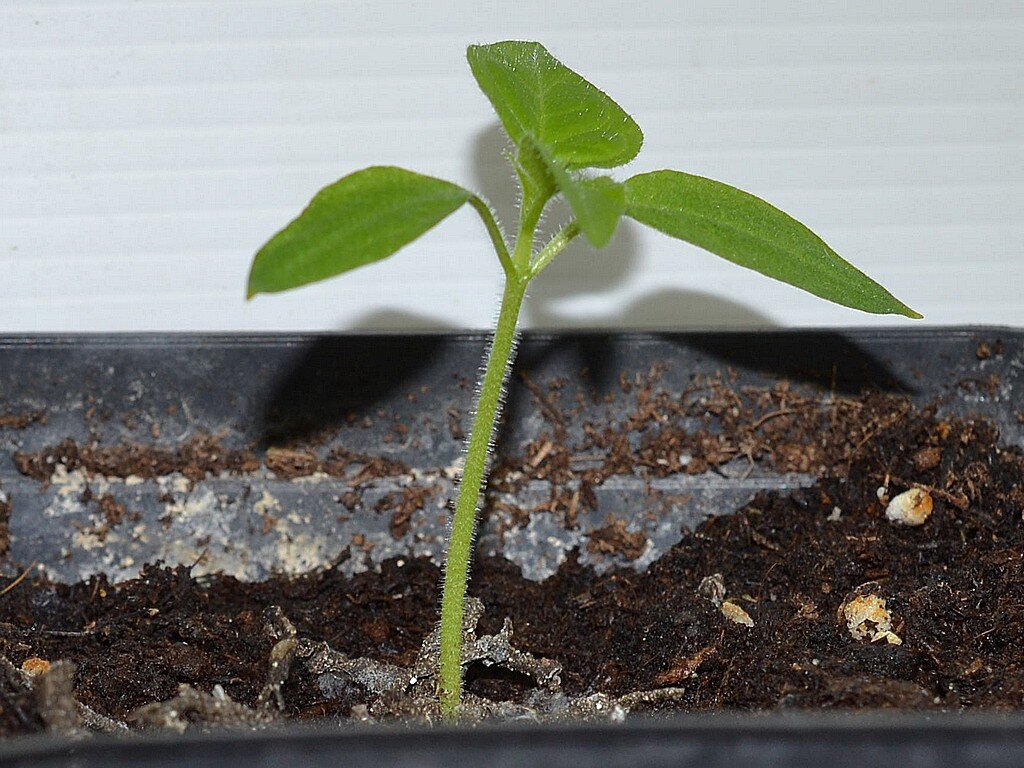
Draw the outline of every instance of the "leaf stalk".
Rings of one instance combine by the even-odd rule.
[[[516,270],[509,252],[508,247],[501,229],[492,211],[487,203],[477,195],[473,195],[468,201],[477,212],[484,224],[491,239],[493,246],[506,275],[510,277],[515,274]]]

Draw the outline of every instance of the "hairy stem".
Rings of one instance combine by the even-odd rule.
[[[550,198],[548,194],[536,195],[531,195],[524,192],[524,198],[520,208],[520,221],[514,249],[511,259],[517,270],[525,273],[529,268],[537,226],[545,206]]]
[[[576,237],[580,234],[579,225],[573,220],[555,235],[543,249],[537,255],[530,267],[529,276],[531,280],[543,271],[558,254]]]
[[[529,278],[521,274],[508,274],[497,323],[478,397],[477,407],[472,426],[449,539],[441,606],[440,633],[439,693],[442,711],[447,718],[454,718],[461,699],[462,673],[461,659],[464,604],[475,529],[478,503],[485,476],[497,416],[513,352],[518,317]]]
[[[482,220],[488,232],[497,255],[506,275],[511,275],[515,270],[509,251],[500,227],[489,206],[483,199],[475,195],[470,198],[470,203]]]

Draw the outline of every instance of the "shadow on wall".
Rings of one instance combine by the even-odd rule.
[[[892,376],[886,365],[836,333],[827,331],[786,334],[771,317],[745,304],[702,291],[667,288],[638,297],[621,311],[585,316],[560,312],[557,305],[565,299],[608,292],[622,284],[641,263],[637,224],[624,219],[608,247],[598,250],[578,241],[561,253],[530,287],[521,319],[533,328],[558,329],[660,330],[682,332],[663,335],[684,346],[698,349],[727,365],[736,365],[778,377],[811,383],[845,394],[856,394],[866,388],[912,393],[915,387]],[[477,135],[473,147],[475,187],[491,202],[506,231],[515,231],[517,201],[513,172],[504,155],[512,147],[497,122]],[[613,372],[604,370],[605,342],[597,337],[588,340],[577,338],[551,341],[552,345],[571,344],[576,348],[581,363],[598,379]],[[553,205],[540,234],[545,241],[570,217],[565,206]],[[554,351],[541,342],[517,361],[521,370],[539,365]],[[760,330],[760,344],[750,345],[750,337],[737,337],[728,331]],[[693,330],[723,331],[719,333],[688,334]]]
[[[703,291],[667,288],[651,292],[635,298],[626,306],[616,311],[584,315],[559,311],[559,304],[569,298],[597,294],[612,290],[628,276],[630,262],[639,261],[633,245],[636,225],[627,222],[619,229],[608,248],[596,251],[582,244],[575,244],[558,257],[537,281],[532,283],[523,316],[532,327],[553,329],[586,328],[695,330],[700,329],[765,329],[779,327],[772,318],[745,304]]]
[[[542,378],[545,371],[562,376],[586,369],[588,382],[599,392],[613,391],[623,370],[647,369],[656,359],[691,360],[710,372],[731,367],[761,375],[766,381],[786,380],[845,395],[868,390],[916,394],[913,383],[894,375],[884,361],[838,332],[765,330],[754,334],[723,331],[707,333],[653,333],[649,338],[658,346],[636,345],[634,337],[619,337],[614,333],[538,335],[527,338],[516,361],[516,372]],[[454,340],[444,335],[425,334],[388,337],[364,335],[314,337],[294,349],[294,358],[272,388],[260,411],[261,444],[266,446],[308,439],[322,430],[350,422],[352,414],[360,416],[378,409],[376,404],[398,399],[424,376],[436,382],[438,365],[444,368],[443,380],[451,373],[469,376],[476,372],[485,344],[479,336]],[[530,397],[514,375],[505,418],[513,422]]]
[[[540,278],[528,298],[522,317],[536,330],[664,330],[668,331],[715,330],[765,330],[777,327],[770,318],[744,305],[702,292],[667,289],[640,296],[620,311],[584,316],[558,313],[557,302],[576,294],[572,289],[544,288],[544,278]],[[345,327],[344,331],[362,333],[389,332],[444,332],[465,330],[462,326],[428,315],[388,308],[366,313]],[[496,312],[498,296],[493,300]]]
[[[356,333],[399,332],[409,333],[426,332],[443,332],[465,330],[459,326],[440,318],[395,308],[383,308],[363,314],[352,323],[346,325],[343,331]]]
[[[636,224],[623,220],[610,245],[597,251],[579,240],[561,254],[530,287],[522,318],[523,322],[535,328],[566,329],[596,328],[635,329],[761,329],[778,326],[771,318],[741,303],[705,292],[666,288],[638,298],[620,312],[583,316],[559,312],[558,303],[567,298],[599,294],[613,290],[627,280],[640,263],[640,251]],[[490,202],[507,234],[515,232],[518,200],[514,173],[504,155],[512,147],[496,122],[478,134],[473,147],[473,187]],[[432,331],[457,330],[455,326],[439,318],[389,308],[368,313],[346,329],[357,331]],[[569,210],[560,200],[552,205],[542,226],[539,242],[545,242],[569,217]],[[499,296],[491,297],[496,313]],[[486,237],[481,231],[481,246]]]
[[[530,287],[523,313],[523,322],[535,328],[564,329],[568,328],[671,329],[715,328],[726,329],[777,327],[771,318],[743,304],[705,292],[667,289],[639,297],[621,312],[584,317],[558,312],[558,302],[569,297],[607,292],[622,284],[639,267],[641,255],[636,225],[624,219],[608,247],[598,250],[578,241],[561,254]],[[507,233],[515,231],[518,201],[514,173],[504,155],[512,146],[496,122],[478,134],[473,145],[473,184],[491,203]],[[558,200],[546,216],[540,237],[543,243],[570,217],[567,207]]]
[[[558,312],[558,303],[564,299],[610,291],[627,279],[640,260],[636,228],[625,221],[607,248],[598,251],[578,242],[560,256],[531,287],[523,318],[533,326],[566,329],[602,326],[609,329],[658,329],[684,332],[659,334],[667,344],[696,349],[719,362],[853,394],[867,387],[889,391],[913,392],[913,387],[891,376],[886,365],[835,332],[807,332],[792,334],[777,331],[771,318],[741,303],[700,291],[664,289],[639,297],[620,312],[581,318]],[[380,342],[371,337],[344,340],[324,337],[299,354],[293,371],[285,378],[267,404],[264,422],[265,443],[307,433],[344,419],[349,408],[361,410],[399,390],[431,364],[447,343],[443,336],[420,338],[399,356],[378,355]],[[478,135],[474,148],[474,184],[491,202],[507,231],[513,231],[517,200],[511,170],[503,156],[507,143],[497,124]],[[569,351],[599,384],[613,382],[618,373],[609,357],[610,341],[606,333],[591,336],[541,337],[525,347],[516,365],[521,371],[542,367],[549,358]],[[443,319],[394,308],[382,308],[366,314],[344,331],[370,333],[385,331],[451,331],[459,329]],[[550,214],[541,237],[546,238],[568,217],[566,209],[557,207]],[[726,332],[739,329],[760,329],[756,344],[749,337]],[[723,333],[688,334],[685,330],[712,329]],[[497,307],[498,296],[485,298]],[[514,412],[516,399],[511,397],[509,410]],[[344,365],[345,356],[358,364]]]

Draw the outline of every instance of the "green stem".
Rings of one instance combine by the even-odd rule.
[[[528,275],[530,280],[536,277],[572,240],[580,234],[579,226],[574,220],[557,233],[537,255],[530,267]]]
[[[439,693],[443,715],[450,719],[455,716],[461,699],[462,671],[461,661],[464,606],[479,498],[487,468],[488,458],[496,420],[513,351],[518,317],[529,279],[521,274],[509,274],[506,282],[495,332],[480,389],[476,411],[472,426],[449,539],[441,606],[440,632]]]
[[[550,195],[531,196],[524,193],[524,198],[520,210],[520,220],[512,260],[517,270],[526,273],[529,268],[537,226]]]
[[[485,201],[475,195],[470,198],[470,203],[482,220],[488,232],[497,255],[506,275],[511,275],[515,270],[505,239],[492,211]]]

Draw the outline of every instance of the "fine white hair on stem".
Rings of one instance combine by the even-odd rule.
[[[502,240],[508,246],[509,242],[506,227],[496,208],[485,195],[476,191],[475,196],[488,210]]]
[[[487,444],[487,454],[480,486],[474,504],[474,518],[479,524],[479,516],[482,510],[482,500],[486,493],[490,471],[494,460],[494,454],[497,443],[496,437],[508,396],[509,380],[518,351],[521,333],[517,319],[508,356],[504,363],[502,378],[494,418],[491,424]],[[495,331],[491,332],[479,369],[473,397],[474,406],[478,405],[482,394],[483,384],[488,362],[492,353],[500,311],[500,304],[492,324]],[[463,469],[468,457],[470,442],[473,436],[471,429],[464,439],[461,455]],[[450,512],[447,530],[450,537],[454,519],[454,507]],[[479,530],[478,525],[474,525],[472,541],[475,545]],[[455,499],[457,499],[463,479],[460,474],[456,488]],[[470,413],[471,424],[476,420],[476,406]],[[470,548],[470,562],[471,564],[475,547]],[[447,568],[448,563],[446,558],[443,566]],[[523,302],[528,298],[524,295]]]

